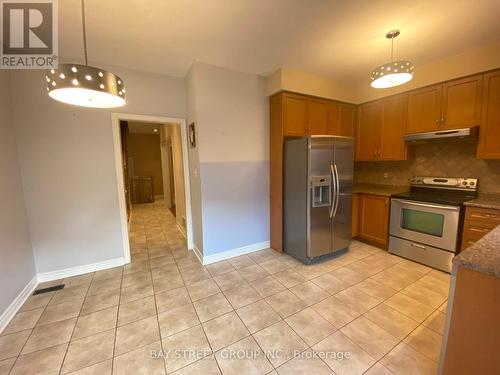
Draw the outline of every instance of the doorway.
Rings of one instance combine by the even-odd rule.
[[[145,197],[150,200],[150,204],[161,201],[170,207],[175,206],[175,220],[177,227],[185,238],[186,245],[189,250],[193,249],[191,203],[189,174],[188,145],[186,124],[185,119],[117,113],[113,113],[112,120],[116,171],[124,256],[126,263],[130,262],[129,220],[129,214],[138,198],[137,194],[146,192]],[[154,174],[152,167],[148,170],[139,169],[138,157],[131,156],[130,150],[131,144],[131,125],[144,128],[152,134],[158,133],[160,150],[157,150],[161,157],[160,167],[156,166]],[[143,184],[141,192],[134,192],[134,180],[137,176],[139,184]],[[144,157],[143,153],[139,152],[139,158]],[[139,130],[132,130],[132,134],[137,133]],[[123,138],[124,128],[127,128]]]

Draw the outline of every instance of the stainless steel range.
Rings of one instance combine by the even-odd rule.
[[[448,178],[426,177],[412,177],[410,187],[410,191],[392,196],[391,200],[390,223],[389,252],[430,266],[447,272],[451,271],[452,259],[459,252],[461,239],[464,215],[464,207],[463,203],[477,196],[477,190],[478,180],[474,178]]]

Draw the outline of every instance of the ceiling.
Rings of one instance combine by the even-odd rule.
[[[181,77],[185,76],[193,60],[255,74],[266,75],[281,67],[295,69],[339,80],[367,78],[372,68],[390,59],[390,42],[385,39],[385,32],[396,28],[402,30],[395,42],[395,58],[411,59],[416,66],[459,53],[468,49],[500,40],[500,1],[492,0],[311,0],[86,0],[89,61]],[[70,60],[81,61],[83,55],[81,37],[80,0],[59,1],[60,55]]]
[[[161,124],[154,124],[150,123],[138,122],[128,121],[128,125],[129,133],[134,134],[152,134],[159,135]],[[157,131],[156,133],[154,130],[155,128]]]

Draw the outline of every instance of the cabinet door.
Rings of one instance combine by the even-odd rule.
[[[482,89],[483,77],[481,75],[453,81],[443,84],[442,93],[441,129],[450,129],[463,128],[475,126],[479,126],[480,120]]]
[[[442,85],[436,85],[434,86],[428,87],[410,92],[408,98],[408,113],[406,130],[406,134],[435,131],[439,129]]]
[[[341,109],[341,105],[336,103],[328,103],[327,108],[327,134],[332,135],[340,135],[340,125]]]
[[[361,194],[360,199],[360,209],[359,232],[360,237],[378,244],[386,248],[388,241],[389,211],[389,197],[365,194]]]
[[[360,194],[356,193],[352,194],[352,236],[353,238],[359,235],[359,208]]]
[[[407,114],[407,94],[403,94],[383,100],[383,116],[381,132],[380,151],[380,160],[406,160],[406,144],[403,138],[406,124]]]
[[[364,104],[359,107],[357,128],[356,135],[356,160],[375,160],[378,156],[378,152],[380,144],[380,133],[382,121],[382,106],[380,101],[372,102],[373,103]]]
[[[355,137],[355,118],[356,110],[355,106],[349,105],[340,105],[340,111],[339,130],[338,135],[350,137]]]
[[[295,136],[303,136],[306,134],[307,120],[307,99],[303,97],[296,95],[289,94],[285,94],[283,99],[284,99],[283,106],[284,104],[284,135]]]
[[[312,99],[307,100],[307,121],[306,132],[312,135],[327,135],[327,106],[326,102],[321,101]]]
[[[500,74],[500,70],[484,75],[484,83],[481,120],[478,149],[478,158],[487,159],[500,159]]]

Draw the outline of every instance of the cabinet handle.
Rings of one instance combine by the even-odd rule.
[[[442,117],[441,120],[441,126],[445,125],[444,124],[444,117]]]
[[[472,217],[485,218],[491,218],[496,219],[500,217],[500,216],[493,214],[473,214],[469,215]]]
[[[471,231],[472,231],[484,233],[488,233],[492,230],[484,228],[472,228],[472,227],[468,229]]]

